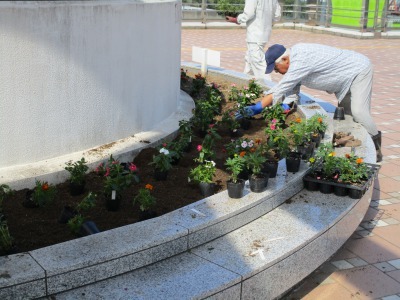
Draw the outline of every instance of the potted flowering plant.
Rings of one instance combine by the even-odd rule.
[[[270,149],[274,152],[276,157],[279,157],[279,159],[285,158],[290,149],[289,146],[289,141],[287,132],[281,127],[278,124],[278,120],[276,119],[272,119],[269,125],[268,124],[265,130],[265,133],[267,137],[267,145],[268,149]]]
[[[114,159],[111,154],[110,157],[106,164],[100,164],[98,168],[96,169],[98,173],[103,174],[104,180],[104,194],[106,201],[106,205],[107,209],[111,211],[115,211],[119,209],[120,201],[121,201],[122,191],[129,187],[134,183],[138,183],[139,181],[138,170],[135,164],[129,162],[127,165],[121,164],[118,160]]]
[[[56,188],[53,184],[49,184],[47,181],[43,181],[37,180],[36,179],[35,186],[32,190],[28,190],[26,195],[26,199],[24,200],[23,205],[30,208],[37,207],[42,207],[46,206],[54,201],[56,194]]]
[[[227,188],[229,197],[234,198],[239,198],[243,197],[243,194],[245,182],[243,179],[239,178],[239,174],[242,172],[245,167],[246,163],[245,160],[242,156],[235,154],[233,158],[228,157],[225,162],[226,168],[231,174],[230,178],[227,182]]]
[[[89,169],[84,158],[82,156],[81,160],[75,162],[69,161],[66,163],[66,167],[64,169],[68,171],[70,175],[69,179],[70,185],[69,184],[70,194],[73,196],[79,195],[83,193],[85,188],[85,175],[88,169]]]
[[[85,221],[84,213],[86,212],[95,206],[96,202],[97,195],[95,193],[89,192],[87,196],[86,196],[76,205],[75,212],[76,214],[67,221],[67,224],[71,232],[77,235],[82,236],[92,234],[100,232],[97,227],[93,221]]]
[[[154,176],[156,180],[166,180],[169,171],[172,167],[172,158],[170,150],[164,147],[160,147],[158,155],[153,155],[153,159],[151,163],[149,164],[154,166]]]
[[[232,138],[237,136],[239,132],[238,130],[240,127],[240,123],[235,117],[236,110],[234,109],[229,109],[222,114],[222,123],[225,124]]]
[[[198,159],[199,164],[195,168],[191,169],[189,175],[189,179],[194,181],[194,182],[199,184],[202,195],[206,197],[211,196],[214,192],[215,188],[215,184],[213,181],[213,177],[216,171],[216,165],[214,161],[205,160],[201,163]]]
[[[133,202],[134,206],[137,202],[139,204],[140,212],[140,220],[146,220],[157,216],[157,213],[153,210],[152,209],[156,204],[156,199],[151,193],[154,187],[150,184],[146,184],[144,188],[140,188],[138,193],[134,198]]]
[[[307,118],[307,122],[308,132],[313,133],[317,133],[321,135],[321,138],[323,138],[325,134],[326,129],[328,128],[328,124],[326,120],[327,118],[327,116],[323,114],[319,113],[316,113],[308,119]]]
[[[250,190],[254,192],[260,192],[264,191],[267,186],[269,175],[262,172],[263,166],[266,161],[266,157],[263,154],[262,147],[257,147],[255,150],[250,152],[245,155],[245,160],[247,167],[251,170],[251,174],[249,178]]]

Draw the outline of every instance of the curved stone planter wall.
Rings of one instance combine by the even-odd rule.
[[[29,169],[29,164],[97,147],[150,130],[177,111],[179,98],[181,11],[181,2],[176,0],[145,0],[141,1],[121,0],[116,1],[105,0],[101,1],[0,1],[0,139],[2,143],[0,155],[0,169],[26,164]]]
[[[369,205],[372,188],[360,199],[355,200],[348,197],[340,197],[302,190],[302,178],[308,167],[302,162],[300,172],[293,174],[286,174],[284,161],[281,160],[277,177],[269,180],[268,189],[262,193],[251,193],[247,186],[245,196],[240,199],[232,199],[227,196],[227,190],[157,218],[29,252],[0,258],[0,299],[38,298],[48,295],[56,295],[57,299],[76,299],[85,298],[155,299],[162,295],[163,299],[203,299],[213,297],[220,299],[272,299],[281,295],[303,279],[338,250],[359,225]],[[325,139],[331,139],[334,127],[344,126],[362,141],[364,146],[359,148],[359,154],[369,161],[368,152],[373,145],[365,130],[348,119],[343,124],[331,123]],[[305,105],[300,106],[306,117],[312,108]],[[229,72],[220,71],[212,75],[230,77]],[[238,76],[234,80],[247,80]]]

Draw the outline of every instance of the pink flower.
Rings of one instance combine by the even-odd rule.
[[[237,84],[233,83],[232,82],[231,87],[236,87],[236,85]]]
[[[108,167],[106,168],[106,172],[104,176],[105,177],[106,177],[110,175],[110,168]]]
[[[137,170],[137,168],[135,164],[131,163],[129,165],[129,170],[133,172],[136,172]]]
[[[213,128],[215,125],[216,124],[209,124],[209,128]]]
[[[202,149],[202,145],[198,145],[197,147],[197,151],[200,152]]]
[[[270,128],[271,130],[275,130],[276,129],[276,125],[274,123],[270,125]]]
[[[276,124],[277,122],[276,118],[275,120],[274,118],[271,122],[272,124]]]
[[[119,164],[119,162],[115,160],[115,161],[112,162],[113,165]]]
[[[162,146],[165,147],[168,145],[165,143],[163,143]]]

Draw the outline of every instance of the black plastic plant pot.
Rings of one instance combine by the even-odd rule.
[[[263,175],[257,176],[253,175],[249,177],[250,190],[253,192],[258,193],[262,192],[266,189],[268,182],[268,176],[261,176]]]
[[[69,183],[69,187],[70,195],[73,196],[77,196],[83,194],[85,190],[85,182],[79,183],[71,182]]]
[[[64,206],[64,207],[58,220],[58,223],[63,224],[67,224],[69,220],[73,218],[77,213],[72,207],[68,206]]]
[[[251,174],[251,172],[247,169],[245,169],[241,171],[238,176],[239,179],[248,180]]]
[[[214,194],[215,190],[215,183],[211,183],[201,182],[200,181],[199,186],[201,194],[205,197],[208,197]]]
[[[142,221],[154,218],[158,216],[157,212],[156,212],[152,210],[143,210],[145,211],[140,210],[139,213],[139,221]]]
[[[269,174],[269,178],[275,178],[277,174],[278,167],[278,163],[277,161],[275,162],[266,162],[263,166],[262,171],[263,173],[267,173]]]
[[[243,130],[247,130],[251,128],[251,121],[249,119],[245,118],[244,118],[240,120],[240,125]]]
[[[305,180],[303,180],[304,185],[305,189],[307,189],[309,191],[319,191],[319,183],[317,182]]]
[[[245,181],[241,179],[238,179],[236,183],[235,183],[231,181],[227,181],[227,185],[228,195],[230,198],[236,198],[234,199],[242,198],[244,194]]]
[[[356,189],[350,188],[348,191],[348,196],[353,199],[359,199],[364,195],[365,191],[365,190]]]
[[[290,172],[295,173],[299,171],[301,159],[296,157],[295,158],[291,157],[287,157],[286,160],[286,166],[287,172]]]
[[[82,224],[80,232],[82,236],[85,236],[95,234],[100,232],[96,225],[93,221],[86,221]]]
[[[23,206],[29,208],[35,208],[39,206],[33,201],[33,195],[34,191],[33,190],[29,190],[26,192],[26,196],[22,203]]]
[[[113,199],[111,195],[109,195],[105,194],[106,208],[109,211],[118,211],[120,207],[121,199],[121,195],[119,194],[118,193],[114,199]]]
[[[348,189],[346,187],[335,185],[333,188],[333,193],[337,196],[347,196],[348,194]]]
[[[333,191],[333,185],[329,183],[325,182],[321,182],[319,185],[319,189],[321,193],[326,194],[331,194]]]

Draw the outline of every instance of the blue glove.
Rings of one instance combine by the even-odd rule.
[[[261,102],[262,101],[260,101],[255,104],[250,106],[246,106],[244,109],[246,118],[247,117],[250,117],[255,115],[261,113],[263,109]],[[236,112],[235,116],[236,117],[234,118],[238,120],[243,118],[243,116],[240,112]]]
[[[284,110],[290,110],[291,109],[289,105],[284,103],[282,103],[281,106]]]

